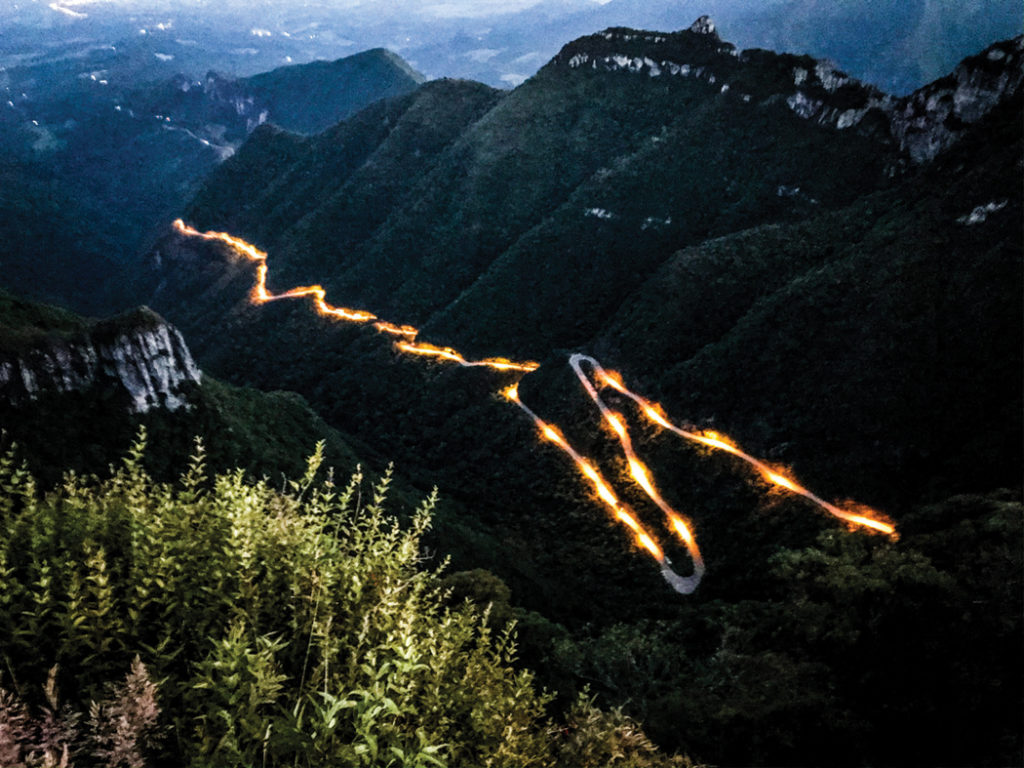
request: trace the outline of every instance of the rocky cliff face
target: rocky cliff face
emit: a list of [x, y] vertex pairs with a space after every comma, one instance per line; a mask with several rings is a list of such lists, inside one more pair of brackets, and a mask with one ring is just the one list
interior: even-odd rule
[[[826, 126], [888, 138], [885, 115], [890, 111], [895, 100], [890, 96], [837, 70], [832, 64], [805, 56], [779, 54], [757, 49], [740, 51], [732, 44], [721, 40], [712, 19], [703, 15], [686, 30], [673, 33], [657, 33], [615, 28], [569, 43], [552, 63], [575, 70], [630, 73], [653, 79], [691, 80], [709, 86], [709, 92], [723, 99], [738, 100], [752, 108], [783, 102], [798, 117]], [[878, 119], [866, 119], [872, 112]]]
[[[796, 90], [786, 102], [797, 115], [843, 130], [859, 124], [872, 112], [887, 121], [890, 134], [901, 152], [916, 164], [929, 162], [957, 142], [970, 126], [978, 122], [997, 106], [1018, 92], [1024, 79], [1024, 36], [996, 43], [980, 53], [961, 62], [952, 73], [902, 98], [896, 98], [850, 78], [826, 62], [816, 62], [813, 70], [796, 67], [793, 71]], [[845, 92], [845, 105], [837, 107], [819, 94]], [[817, 95], [808, 91], [808, 86], [816, 89]]]
[[573, 69], [631, 73], [652, 78], [688, 78], [706, 83], [724, 98], [738, 98], [750, 105], [784, 102], [797, 117], [843, 131], [851, 130], [892, 141], [905, 157], [918, 164], [931, 160], [954, 144], [966, 129], [1019, 90], [1024, 79], [1024, 36], [996, 43], [979, 54], [964, 60], [952, 73], [900, 99], [837, 70], [832, 63], [803, 56], [771, 53], [757, 49], [741, 51], [719, 38], [713, 20], [703, 15], [688, 30], [674, 33], [655, 33], [613, 28], [568, 44], [552, 63]]
[[968, 126], [979, 121], [1001, 102], [1015, 94], [1024, 82], [1024, 37], [994, 44], [978, 55], [966, 59], [950, 74], [920, 89], [899, 102], [892, 111], [891, 119], [892, 131], [900, 146], [915, 162], [924, 162], [932, 159], [956, 142]]
[[126, 398], [130, 413], [141, 414], [157, 408], [176, 410], [188, 406], [188, 393], [201, 384], [201, 375], [180, 333], [152, 311], [144, 308], [125, 316], [98, 323], [85, 333], [65, 338], [41, 336], [15, 350], [0, 350], [0, 398], [14, 404], [30, 401], [47, 394], [58, 394], [99, 389]]

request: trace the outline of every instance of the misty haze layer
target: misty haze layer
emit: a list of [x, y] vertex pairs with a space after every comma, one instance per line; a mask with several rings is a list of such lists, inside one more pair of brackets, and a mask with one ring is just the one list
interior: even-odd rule
[[361, 0], [261, 3], [153, 0], [29, 0], [0, 7], [0, 27], [19, 32], [0, 42], [0, 68], [36, 64], [55, 54], [85, 58], [96, 45], [117, 46], [149, 61], [154, 69], [169, 76], [180, 72], [201, 77], [209, 67], [241, 76], [314, 59], [336, 59], [368, 48], [387, 47], [429, 77], [464, 77], [507, 88], [520, 84], [554, 55], [565, 41], [610, 26], [671, 30], [685, 28], [699, 15], [712, 14], [725, 37], [742, 46], [810, 54], [834, 60], [847, 73], [899, 95], [947, 73], [961, 58], [997, 39], [1011, 38], [1022, 30], [1017, 1], [885, 0], [874, 2], [824, 4], [808, 0], [753, 3], [731, 0], [509, 0], [416, 2]]

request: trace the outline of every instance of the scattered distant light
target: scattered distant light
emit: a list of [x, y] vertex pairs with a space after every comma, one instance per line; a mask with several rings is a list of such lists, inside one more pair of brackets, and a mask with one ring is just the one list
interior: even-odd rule
[[87, 18], [87, 14], [75, 11], [69, 8], [63, 6], [56, 2], [50, 4], [49, 7], [53, 10], [69, 16], [69, 17], [78, 19]]

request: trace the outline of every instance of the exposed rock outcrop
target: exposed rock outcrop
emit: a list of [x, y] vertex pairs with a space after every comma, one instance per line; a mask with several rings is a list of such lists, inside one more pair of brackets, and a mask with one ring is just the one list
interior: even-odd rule
[[892, 143], [906, 159], [919, 164], [931, 160], [954, 144], [967, 129], [1020, 90], [1024, 77], [1024, 36], [994, 44], [979, 54], [964, 60], [952, 73], [900, 99], [840, 72], [831, 62], [759, 50], [737, 51], [733, 45], [720, 39], [710, 18], [702, 15], [684, 32], [656, 33], [614, 27], [568, 44], [553, 61], [554, 65], [580, 70], [641, 75], [652, 79], [687, 78], [715, 86], [716, 93], [754, 105], [784, 103], [797, 117], [843, 131], [852, 130]]
[[703, 15], [694, 22], [689, 29], [692, 33], [707, 35], [716, 34], [716, 27], [715, 23], [710, 16]]
[[997, 105], [1017, 92], [1024, 81], [1024, 35], [994, 44], [976, 56], [965, 59], [952, 73], [920, 89], [899, 102], [891, 114], [892, 133], [903, 150], [916, 162], [924, 162], [932, 159], [956, 142], [970, 124], [977, 123]]
[[0, 399], [15, 404], [31, 401], [43, 395], [102, 389], [124, 396], [129, 412], [137, 414], [160, 408], [175, 410], [188, 406], [188, 394], [201, 384], [201, 375], [183, 338], [177, 330], [149, 309], [143, 308], [126, 315], [98, 323], [84, 333], [68, 337], [42, 336], [16, 349], [0, 350]]

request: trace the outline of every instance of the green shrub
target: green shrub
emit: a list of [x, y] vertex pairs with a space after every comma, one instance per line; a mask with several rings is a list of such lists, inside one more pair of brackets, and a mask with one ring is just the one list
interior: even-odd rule
[[[570, 747], [546, 711], [553, 696], [535, 691], [532, 673], [512, 668], [515, 650], [511, 626], [500, 632], [468, 604], [447, 608], [438, 573], [421, 568], [420, 538], [428, 527], [435, 498], [428, 498], [404, 528], [383, 511], [391, 473], [383, 475], [366, 500], [359, 472], [343, 487], [315, 482], [323, 452], [318, 445], [303, 478], [282, 490], [246, 481], [241, 471], [206, 478], [201, 443], [177, 485], [156, 483], [143, 471], [144, 432], [110, 480], [88, 482], [69, 474], [61, 487], [43, 496], [10, 453], [0, 461], [0, 638], [8, 717], [32, 718], [57, 707], [36, 693], [60, 685], [75, 723], [90, 709], [94, 732], [128, 705], [87, 703], [111, 700], [111, 681], [143, 668], [157, 682], [163, 744], [150, 758], [195, 766], [317, 765], [551, 765]], [[608, 762], [651, 764], [649, 742], [624, 752], [621, 717], [597, 728], [592, 710], [586, 728], [588, 749], [572, 748], [572, 755]], [[93, 736], [83, 759], [135, 765], [155, 729], [131, 737]], [[13, 745], [9, 754], [29, 755], [28, 747]]]

